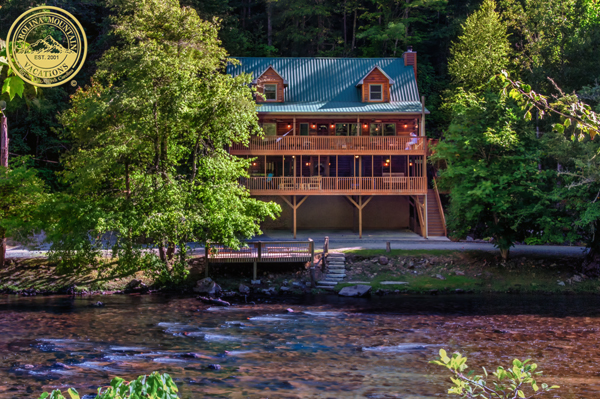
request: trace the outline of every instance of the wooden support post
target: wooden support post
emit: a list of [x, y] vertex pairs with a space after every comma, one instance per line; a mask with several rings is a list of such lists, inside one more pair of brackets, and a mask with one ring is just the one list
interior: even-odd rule
[[359, 195], [359, 203], [357, 204], [350, 196], [346, 196], [347, 199], [358, 208], [359, 212], [359, 238], [362, 238], [362, 209], [370, 202], [373, 197], [373, 196], [369, 197], [363, 204], [362, 199], [362, 195]]
[[205, 244], [205, 277], [208, 277], [209, 261], [209, 244], [208, 240]]
[[309, 238], [309, 247], [311, 255], [310, 260], [310, 271], [311, 283], [311, 287], [314, 288], [316, 287], [315, 269], [314, 260], [314, 242], [313, 240]]
[[255, 262], [257, 261], [253, 262], [253, 280], [257, 280], [257, 262]]
[[421, 96], [421, 100], [422, 108], [421, 113], [420, 136], [424, 137], [425, 135], [425, 106], [424, 104], [425, 100], [425, 96]]
[[296, 212], [297, 210], [308, 197], [309, 196], [305, 196], [299, 203], [296, 203], [296, 197], [294, 194], [293, 199], [293, 203], [291, 203], [288, 199], [283, 196], [280, 197], [293, 209], [293, 238], [296, 239]]
[[386, 253], [392, 252], [391, 251], [391, 246], [390, 242], [386, 242]]

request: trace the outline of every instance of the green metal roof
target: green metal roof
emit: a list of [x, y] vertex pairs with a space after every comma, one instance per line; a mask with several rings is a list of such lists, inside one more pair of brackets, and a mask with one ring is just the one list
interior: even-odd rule
[[[271, 65], [288, 83], [288, 87], [284, 89], [284, 103], [263, 103], [258, 107], [258, 112], [305, 113], [415, 113], [422, 112], [417, 85], [412, 66], [405, 66], [403, 58], [271, 58], [239, 57], [240, 65], [227, 65], [227, 73], [237, 76], [242, 73], [252, 74], [253, 78], [257, 78]], [[389, 103], [363, 103], [361, 97], [361, 89], [355, 85], [377, 65], [395, 82], [390, 86], [391, 98]]]

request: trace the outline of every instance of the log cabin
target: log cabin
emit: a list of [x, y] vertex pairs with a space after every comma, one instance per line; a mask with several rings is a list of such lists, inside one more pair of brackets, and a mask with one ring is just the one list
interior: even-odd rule
[[362, 239], [362, 230], [411, 230], [425, 237], [446, 235], [444, 217], [436, 187], [428, 188], [427, 167], [428, 140], [425, 133], [425, 117], [429, 112], [418, 92], [416, 54], [410, 49], [400, 58], [236, 58], [240, 63], [228, 65], [227, 72], [234, 76], [244, 73], [252, 75], [259, 120], [265, 137], [252, 137], [248, 145], [234, 144], [230, 149], [230, 154], [251, 159], [249, 177], [240, 179], [254, 197], [278, 202], [284, 211], [277, 221], [264, 223], [263, 229], [292, 229], [295, 238], [298, 229], [335, 229], [356, 231]]

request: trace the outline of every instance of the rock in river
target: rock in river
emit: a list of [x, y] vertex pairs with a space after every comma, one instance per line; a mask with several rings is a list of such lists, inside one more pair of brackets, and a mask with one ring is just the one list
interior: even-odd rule
[[372, 287], [367, 285], [357, 285], [353, 286], [341, 288], [343, 289], [337, 294], [341, 296], [354, 297], [361, 297], [367, 295], [370, 291]]
[[201, 280], [199, 280], [193, 290], [198, 293], [202, 294], [215, 295], [219, 294], [222, 291], [220, 286], [214, 282], [211, 278], [208, 277]]
[[389, 261], [388, 258], [384, 256], [380, 256], [379, 259], [379, 264], [382, 265], [387, 265]]
[[239, 287], [239, 292], [244, 295], [246, 295], [250, 294], [250, 288], [247, 286], [243, 284], [240, 284]]

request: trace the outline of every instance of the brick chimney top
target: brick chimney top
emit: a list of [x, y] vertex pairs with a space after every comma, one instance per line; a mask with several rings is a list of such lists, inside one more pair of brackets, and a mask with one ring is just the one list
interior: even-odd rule
[[403, 55], [404, 62], [405, 66], [407, 66], [412, 65], [413, 67], [415, 78], [417, 77], [417, 52], [413, 51], [412, 46], [408, 46], [406, 51]]

